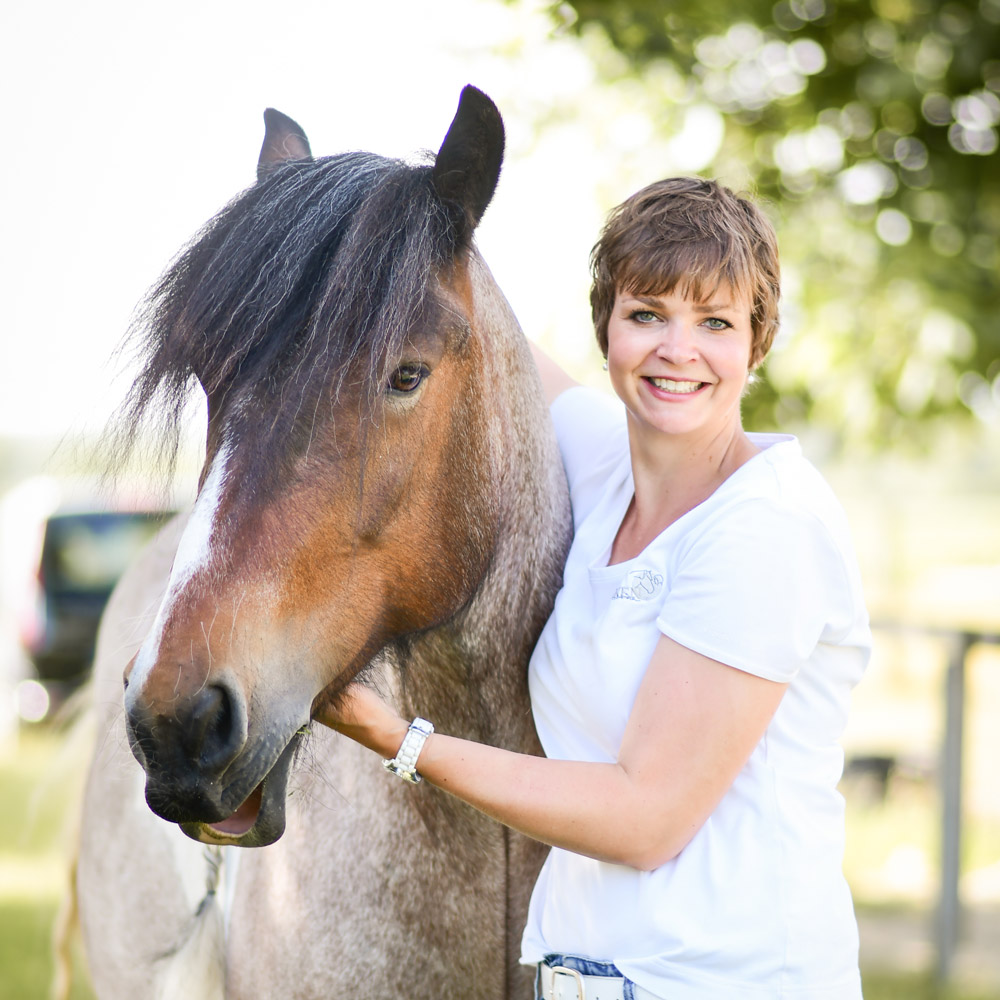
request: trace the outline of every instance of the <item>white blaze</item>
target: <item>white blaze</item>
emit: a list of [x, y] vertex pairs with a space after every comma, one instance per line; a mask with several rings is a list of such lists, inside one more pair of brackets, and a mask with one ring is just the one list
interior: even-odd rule
[[215, 454], [208, 476], [198, 496], [176, 552], [166, 592], [150, 633], [140, 648], [130, 679], [129, 686], [136, 685], [135, 690], [140, 691], [158, 656], [164, 627], [178, 598], [194, 575], [209, 562], [211, 540], [224, 485], [227, 477], [227, 465], [230, 455], [229, 443], [223, 442]]

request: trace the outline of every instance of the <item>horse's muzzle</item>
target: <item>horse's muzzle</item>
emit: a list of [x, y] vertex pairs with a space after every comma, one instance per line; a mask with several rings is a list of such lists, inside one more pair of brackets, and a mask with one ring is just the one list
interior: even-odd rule
[[230, 814], [249, 793], [256, 781], [244, 792], [224, 779], [247, 745], [248, 719], [245, 700], [237, 690], [222, 683], [213, 683], [202, 688], [189, 698], [178, 698], [166, 707], [153, 705], [130, 686], [125, 698], [127, 730], [132, 752], [147, 773], [146, 797], [151, 809], [163, 818], [173, 822], [198, 821], [215, 822]]
[[145, 799], [151, 810], [165, 820], [179, 824], [186, 834], [201, 842], [264, 846], [277, 840], [284, 832], [286, 787], [302, 725], [293, 718], [271, 718], [255, 736], [250, 730], [246, 701], [239, 689], [220, 679], [187, 697], [169, 699], [169, 709], [157, 708], [130, 683], [125, 692], [126, 726], [132, 752], [146, 773]]

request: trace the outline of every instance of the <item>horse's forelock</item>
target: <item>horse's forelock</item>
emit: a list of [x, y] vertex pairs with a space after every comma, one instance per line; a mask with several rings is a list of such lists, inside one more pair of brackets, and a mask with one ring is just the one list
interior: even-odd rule
[[270, 386], [286, 414], [273, 414], [272, 427], [286, 427], [304, 407], [314, 411], [320, 399], [334, 400], [349, 374], [370, 405], [377, 398], [390, 366], [427, 303], [428, 287], [434, 270], [455, 254], [455, 230], [433, 189], [429, 167], [414, 167], [370, 153], [348, 153], [307, 163], [290, 163], [236, 198], [202, 229], [151, 290], [129, 336], [144, 356], [143, 366], [122, 409], [118, 445], [124, 459], [137, 441], [136, 426], [153, 413], [162, 421], [157, 432], [169, 463], [175, 453], [179, 423], [195, 376], [212, 399], [232, 398]]

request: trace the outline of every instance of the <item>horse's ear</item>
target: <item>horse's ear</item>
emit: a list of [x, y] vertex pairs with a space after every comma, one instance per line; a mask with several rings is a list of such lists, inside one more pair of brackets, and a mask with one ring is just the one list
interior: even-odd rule
[[272, 108], [267, 108], [264, 113], [265, 133], [257, 167], [257, 181], [262, 181], [283, 163], [293, 160], [310, 160], [312, 156], [308, 140], [302, 128], [290, 117]]
[[459, 206], [463, 211], [464, 236], [470, 235], [480, 221], [494, 193], [499, 177], [504, 150], [504, 127], [499, 111], [489, 97], [473, 86], [466, 86], [462, 91], [457, 111], [436, 158], [433, 173], [434, 186], [442, 200]]

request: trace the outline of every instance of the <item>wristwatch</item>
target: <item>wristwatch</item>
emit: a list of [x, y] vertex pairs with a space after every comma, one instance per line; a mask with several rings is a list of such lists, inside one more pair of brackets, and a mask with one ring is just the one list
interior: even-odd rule
[[418, 783], [422, 780], [416, 769], [417, 760], [426, 740], [434, 731], [434, 726], [427, 720], [417, 717], [411, 723], [396, 755], [392, 760], [384, 759], [383, 766], [389, 771], [411, 783]]

